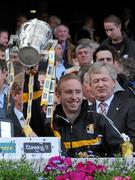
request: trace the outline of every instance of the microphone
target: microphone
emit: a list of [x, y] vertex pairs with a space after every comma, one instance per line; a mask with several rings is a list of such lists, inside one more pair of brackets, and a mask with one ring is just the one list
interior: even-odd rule
[[124, 133], [121, 133], [117, 128], [112, 120], [105, 115], [103, 115], [108, 121], [111, 125], [117, 132], [120, 136], [120, 138], [121, 136], [123, 140], [126, 141], [130, 141], [130, 137]]
[[131, 142], [130, 141], [130, 137], [124, 133], [120, 133], [120, 132], [116, 127], [113, 121], [105, 115], [103, 115], [108, 121], [116, 131], [117, 131], [120, 136], [120, 138], [121, 136], [124, 141], [125, 142], [121, 144], [122, 151], [122, 155], [125, 157], [133, 157], [134, 152], [133, 151], [133, 146]]

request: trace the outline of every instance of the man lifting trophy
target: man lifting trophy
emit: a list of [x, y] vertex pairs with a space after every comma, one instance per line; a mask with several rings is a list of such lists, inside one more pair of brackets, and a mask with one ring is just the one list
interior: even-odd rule
[[[49, 70], [50, 74], [45, 75], [47, 79], [47, 80], [45, 78], [45, 83], [47, 82], [48, 84], [48, 88], [44, 87], [47, 85], [44, 85], [43, 92], [40, 92], [40, 103], [42, 107], [45, 103], [45, 105], [48, 106], [49, 93], [51, 84], [53, 77], [53, 83], [55, 79], [54, 75], [55, 73], [54, 59], [55, 55], [54, 54], [54, 49], [57, 42], [56, 40], [52, 40], [52, 31], [50, 27], [46, 22], [37, 19], [33, 19], [29, 21], [22, 24], [18, 38], [17, 44], [18, 48], [18, 57], [20, 62], [25, 68], [25, 76], [28, 78], [27, 89], [25, 85], [27, 81], [25, 79], [24, 87], [24, 91], [23, 96], [26, 98], [23, 98], [24, 106], [24, 112], [25, 118], [23, 130], [26, 136], [35, 136], [35, 134], [38, 136], [45, 136], [45, 134], [41, 132], [45, 131], [43, 119], [39, 117], [41, 115], [38, 115], [36, 120], [36, 115], [33, 115], [33, 100], [35, 100], [35, 95], [37, 90], [34, 80], [37, 76], [36, 74], [37, 70], [36, 66], [38, 66], [39, 62], [43, 59], [48, 60], [48, 68], [47, 73]], [[53, 106], [53, 100], [51, 105], [50, 103], [49, 109], [50, 111], [50, 107]], [[50, 65], [52, 68], [51, 73], [50, 70]], [[34, 113], [36, 111], [37, 113], [37, 109], [34, 109]], [[53, 96], [54, 94], [54, 89], [53, 91]], [[26, 108], [25, 104], [27, 104]], [[41, 121], [38, 119], [42, 119]], [[12, 47], [14, 46], [9, 46]], [[51, 92], [52, 94], [52, 89]]]

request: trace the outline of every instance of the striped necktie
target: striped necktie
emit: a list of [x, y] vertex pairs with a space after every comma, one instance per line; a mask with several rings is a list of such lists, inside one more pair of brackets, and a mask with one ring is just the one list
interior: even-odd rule
[[103, 102], [99, 104], [100, 109], [99, 113], [105, 115], [106, 115], [106, 103]]

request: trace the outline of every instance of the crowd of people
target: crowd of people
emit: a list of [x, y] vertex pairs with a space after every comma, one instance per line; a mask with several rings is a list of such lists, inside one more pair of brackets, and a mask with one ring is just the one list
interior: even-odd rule
[[[46, 137], [55, 136], [61, 139], [62, 154], [71, 157], [79, 157], [81, 153], [85, 152], [87, 157], [108, 157], [123, 153], [121, 150], [121, 145], [124, 141], [122, 134], [126, 134], [133, 145], [133, 151], [135, 151], [135, 67], [135, 42], [132, 34], [127, 32], [123, 27], [121, 19], [115, 15], [110, 15], [104, 18], [103, 25], [107, 38], [101, 42], [100, 38], [95, 32], [94, 25], [92, 16], [86, 19], [81, 29], [77, 31], [75, 38], [76, 42], [73, 42], [68, 26], [62, 23], [58, 16], [50, 16], [47, 22], [52, 30], [53, 38], [57, 40], [55, 48], [55, 88], [53, 104], [53, 113], [50, 119], [47, 118], [47, 105], [41, 105], [42, 97], [48, 65], [47, 61], [42, 60], [36, 65], [30, 67], [23, 65], [19, 59], [17, 52], [12, 52], [7, 62], [7, 50], [13, 48], [9, 46], [9, 35], [7, 30], [1, 29], [0, 32], [0, 109], [4, 109], [6, 113], [6, 117], [11, 120], [14, 128], [13, 137], [23, 137], [27, 136], [34, 137]], [[29, 20], [23, 15], [17, 18], [16, 35], [20, 33], [22, 24]], [[28, 109], [30, 99], [31, 101], [31, 110], [28, 123], [30, 132], [28, 135], [24, 130], [26, 121], [28, 119]], [[33, 89], [31, 100], [29, 91], [29, 80], [32, 74], [33, 78]], [[14, 80], [9, 79], [14, 72]]]

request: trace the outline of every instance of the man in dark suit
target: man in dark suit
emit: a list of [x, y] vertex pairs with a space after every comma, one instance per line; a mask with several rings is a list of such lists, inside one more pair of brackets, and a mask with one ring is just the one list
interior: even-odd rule
[[114, 90], [117, 76], [113, 67], [113, 66], [110, 65], [104, 62], [99, 62], [93, 64], [88, 71], [90, 79], [90, 84], [91, 86], [96, 99], [96, 101], [93, 105], [89, 106], [92, 111], [96, 111], [99, 113], [101, 112], [101, 108], [100, 103], [105, 104], [104, 113], [106, 113], [106, 116], [112, 120], [116, 127], [120, 132], [120, 133], [124, 133], [128, 135], [135, 148], [135, 100], [131, 98], [125, 98], [122, 94], [121, 92], [115, 93], [114, 95]]
[[16, 82], [14, 82], [12, 88], [11, 93], [14, 103], [14, 108], [12, 108], [12, 110], [8, 116], [12, 121], [13, 122], [14, 132], [14, 137], [25, 137], [25, 135], [23, 131], [24, 121], [24, 117], [22, 112], [23, 110], [23, 101], [22, 99], [23, 95], [22, 97], [23, 92], [21, 86]]

